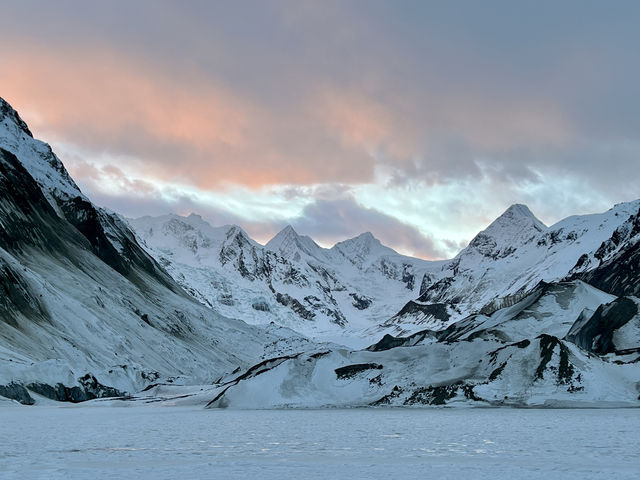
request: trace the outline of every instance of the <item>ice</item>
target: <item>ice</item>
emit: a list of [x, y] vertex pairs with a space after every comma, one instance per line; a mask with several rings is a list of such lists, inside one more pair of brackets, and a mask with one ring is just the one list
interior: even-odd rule
[[122, 408], [90, 405], [67, 407], [9, 407], [0, 403], [0, 478], [56, 479], [95, 478], [137, 478], [302, 479], [348, 478], [352, 480], [377, 478], [498, 479], [540, 478], [567, 479], [615, 478], [619, 480], [636, 478], [640, 469], [640, 447], [637, 441], [640, 419], [637, 409], [583, 410], [491, 409], [363, 409], [295, 410], [206, 410], [182, 407], [132, 406]]

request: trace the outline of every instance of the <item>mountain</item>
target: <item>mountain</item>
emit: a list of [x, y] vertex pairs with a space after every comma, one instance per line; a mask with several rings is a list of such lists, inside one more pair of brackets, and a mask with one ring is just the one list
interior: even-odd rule
[[330, 249], [321, 248], [310, 237], [300, 235], [289, 225], [262, 247], [237, 226], [212, 227], [198, 216], [167, 215], [128, 220], [144, 248], [165, 268], [181, 286], [204, 304], [227, 316], [236, 316], [252, 324], [263, 325], [274, 323], [288, 327], [317, 340], [331, 341], [361, 348], [379, 337], [377, 332], [363, 333], [368, 329], [389, 318], [405, 303], [418, 295], [418, 280], [434, 263], [403, 256], [383, 245], [369, 233], [342, 242]]
[[[640, 263], [640, 204], [635, 214], [629, 216], [613, 233], [609, 239], [602, 243], [599, 249], [591, 256], [584, 256], [579, 259], [576, 277], [581, 278], [593, 285], [615, 295], [627, 295], [640, 296], [640, 273], [638, 267]], [[587, 267], [594, 264], [598, 265], [590, 271]]]
[[331, 250], [341, 255], [360, 270], [366, 270], [381, 258], [385, 258], [398, 256], [397, 252], [388, 247], [382, 245], [380, 241], [373, 236], [370, 232], [366, 232], [354, 238], [337, 243]]
[[59, 400], [77, 401], [102, 396], [130, 394], [156, 382], [209, 383], [239, 368], [245, 368], [264, 357], [310, 348], [310, 342], [286, 329], [250, 327], [242, 321], [226, 318], [203, 306], [186, 293], [158, 263], [141, 248], [129, 227], [116, 215], [93, 205], [72, 180], [61, 162], [48, 145], [35, 139], [15, 110], [0, 98], [0, 296], [0, 394], [29, 404], [39, 395]]
[[569, 217], [549, 227], [544, 226], [524, 205], [514, 205], [474, 238], [455, 258], [447, 262], [436, 272], [427, 272], [421, 282], [420, 295], [413, 301], [407, 304], [399, 314], [388, 323], [396, 326], [399, 333], [407, 333], [413, 330], [412, 324], [419, 323], [425, 312], [433, 311], [436, 307], [450, 313], [449, 322], [454, 322], [472, 313], [489, 312], [516, 302], [531, 291], [541, 282], [552, 282], [561, 280], [595, 268], [605, 259], [604, 255], [612, 256], [617, 244], [621, 243], [619, 230], [640, 210], [640, 200], [617, 205], [605, 213]]
[[465, 405], [567, 407], [639, 406], [640, 362], [640, 201], [619, 204], [603, 214], [573, 216], [547, 228], [524, 206], [514, 205], [475, 238], [456, 258], [444, 264], [438, 273], [426, 273], [421, 298], [408, 303], [393, 320], [399, 328], [410, 329], [400, 322], [429, 313], [455, 312], [457, 316], [446, 328], [424, 329], [405, 336], [388, 335], [360, 352], [330, 349], [320, 353], [292, 355], [251, 370], [212, 391], [208, 406], [243, 408]]

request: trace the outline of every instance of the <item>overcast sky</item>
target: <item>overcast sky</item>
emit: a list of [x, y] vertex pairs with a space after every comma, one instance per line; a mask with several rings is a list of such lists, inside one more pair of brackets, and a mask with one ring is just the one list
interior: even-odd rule
[[288, 223], [325, 246], [367, 230], [400, 252], [428, 258], [450, 257], [512, 203], [525, 203], [547, 225], [571, 214], [605, 211], [615, 203], [640, 198], [640, 1], [330, 1], [108, 1], [3, 1], [0, 35], [0, 94], [20, 112], [37, 137], [51, 143], [80, 186], [95, 202], [129, 216], [197, 212], [213, 224], [238, 223], [262, 243]]

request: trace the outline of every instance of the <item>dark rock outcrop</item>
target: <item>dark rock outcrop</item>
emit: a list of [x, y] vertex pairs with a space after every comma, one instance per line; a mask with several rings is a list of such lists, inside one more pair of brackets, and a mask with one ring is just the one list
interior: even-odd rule
[[638, 314], [638, 304], [629, 298], [621, 297], [606, 305], [602, 305], [589, 317], [583, 314], [575, 322], [566, 336], [566, 340], [569, 341], [590, 352], [598, 354], [605, 354], [614, 352], [617, 349], [613, 342], [613, 335], [615, 331], [626, 324], [634, 317]]
[[35, 402], [27, 390], [23, 385], [13, 382], [6, 385], [0, 385], [0, 396], [15, 400], [24, 405], [33, 405]]

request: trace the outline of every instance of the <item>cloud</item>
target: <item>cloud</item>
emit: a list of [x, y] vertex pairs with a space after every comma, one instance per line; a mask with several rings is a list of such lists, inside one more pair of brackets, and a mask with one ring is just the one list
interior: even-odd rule
[[[274, 203], [274, 209], [283, 202], [299, 202], [304, 205], [298, 212], [294, 212], [283, 218], [267, 215], [260, 219], [256, 214], [251, 218], [238, 213], [233, 207], [235, 199], [232, 192], [217, 205], [208, 201], [196, 192], [191, 194], [169, 186], [155, 185], [139, 180], [129, 178], [116, 167], [110, 165], [100, 166], [90, 165], [71, 157], [70, 171], [75, 174], [82, 173], [80, 186], [98, 204], [133, 218], [146, 215], [162, 215], [173, 212], [183, 215], [194, 213], [200, 214], [214, 226], [229, 224], [240, 225], [259, 242], [265, 243], [281, 229], [290, 223], [299, 233], [309, 235], [322, 245], [329, 247], [339, 241], [354, 237], [365, 231], [370, 231], [384, 244], [396, 249], [402, 253], [428, 259], [445, 258], [451, 251], [439, 249], [431, 237], [422, 233], [414, 227], [376, 210], [359, 204], [344, 185], [323, 184], [310, 189], [293, 188], [271, 192], [265, 199]], [[460, 245], [449, 243], [445, 247], [456, 249]]]
[[359, 146], [344, 145], [340, 134], [331, 131], [320, 117], [296, 116], [286, 109], [276, 112], [243, 98], [230, 87], [204, 77], [170, 76], [122, 53], [98, 50], [59, 54], [31, 48], [28, 54], [0, 49], [4, 60], [0, 67], [2, 92], [9, 92], [8, 98], [23, 114], [34, 130], [58, 141], [69, 141], [95, 151], [107, 151], [136, 160], [133, 166], [129, 160], [127, 167], [145, 171], [149, 177], [162, 180], [173, 179], [190, 182], [202, 188], [215, 188], [233, 182], [254, 187], [282, 183], [311, 183], [321, 181], [368, 181], [373, 171], [373, 158]]
[[541, 99], [511, 97], [483, 100], [470, 94], [445, 88], [421, 90], [416, 84], [406, 94], [412, 99], [409, 103], [386, 85], [361, 88], [336, 83], [333, 79], [304, 78], [304, 89], [291, 98], [275, 101], [256, 92], [248, 94], [218, 75], [195, 69], [176, 72], [171, 65], [160, 65], [108, 46], [53, 50], [23, 38], [23, 50], [15, 51], [6, 42], [1, 48], [0, 85], [4, 94], [24, 115], [35, 131], [55, 140], [72, 142], [94, 151], [105, 151], [128, 158], [127, 167], [157, 179], [187, 181], [201, 188], [216, 188], [231, 182], [257, 188], [268, 184], [371, 183], [376, 166], [389, 163], [410, 175], [441, 182], [478, 173], [473, 168], [475, 157], [493, 157], [523, 145], [554, 145], [568, 142], [572, 129], [559, 108]]
[[393, 217], [385, 214], [374, 209], [363, 207], [351, 195], [346, 195], [341, 198], [332, 200], [318, 199], [304, 209], [302, 216], [290, 222], [299, 233], [307, 234], [325, 244], [332, 244], [339, 240], [353, 237], [367, 231], [372, 232], [383, 244], [391, 246], [402, 253], [429, 259], [437, 259], [446, 257], [449, 252], [444, 252], [437, 247], [433, 239], [423, 234], [414, 227], [404, 223]]

